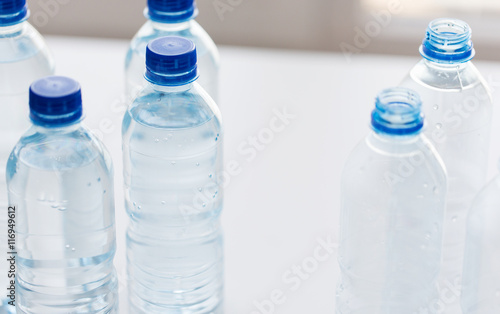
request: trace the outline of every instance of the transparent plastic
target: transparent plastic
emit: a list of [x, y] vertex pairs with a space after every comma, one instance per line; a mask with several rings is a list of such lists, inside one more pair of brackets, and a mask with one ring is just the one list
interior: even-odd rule
[[[54, 70], [54, 61], [41, 35], [27, 22], [22, 22], [11, 26], [0, 27], [0, 131], [1, 135], [0, 140], [0, 206], [4, 211], [7, 207], [7, 190], [5, 178], [5, 169], [9, 155], [21, 135], [29, 128], [28, 113], [28, 93], [30, 84], [36, 79], [53, 74]], [[2, 258], [0, 258], [0, 287], [7, 287], [8, 279], [6, 275], [8, 265], [5, 256], [7, 249], [7, 215], [0, 215], [0, 248]], [[8, 301], [3, 294], [0, 298], [3, 304], [0, 308], [0, 313], [9, 313], [13, 309], [4, 303]]]
[[[447, 184], [445, 171], [441, 160], [430, 143], [419, 131], [412, 128], [422, 117], [396, 104], [391, 104], [390, 117], [384, 121], [392, 121], [392, 129], [413, 131], [405, 134], [392, 134], [379, 128], [380, 123], [375, 120], [382, 116], [378, 104], [372, 115], [373, 131], [354, 149], [344, 167], [341, 179], [341, 202], [339, 262], [341, 277], [336, 296], [336, 314], [376, 314], [427, 313], [428, 306], [437, 296], [436, 284], [441, 264], [441, 246]], [[402, 99], [401, 103], [408, 105], [419, 101]]]
[[[441, 295], [440, 305], [435, 307], [443, 308], [443, 313], [454, 314], [460, 313], [460, 292], [465, 236], [466, 217], [474, 197], [485, 184], [487, 167], [492, 111], [492, 102], [490, 93], [486, 83], [474, 65], [469, 60], [471, 56], [464, 59], [453, 60], [453, 55], [465, 56], [463, 51], [470, 50], [470, 30], [464, 22], [454, 20], [450, 21], [438, 20], [430, 25], [433, 36], [427, 36], [424, 45], [440, 47], [431, 57], [422, 52], [423, 59], [413, 67], [401, 85], [412, 89], [420, 94], [427, 123], [425, 133], [431, 141], [444, 161], [449, 179], [449, 189], [445, 222], [443, 261], [443, 267], [439, 284]], [[444, 45], [443, 41], [450, 41], [450, 45]], [[442, 33], [435, 31], [442, 29]]]
[[223, 203], [222, 178], [223, 137], [220, 113], [215, 103], [195, 81], [183, 86], [171, 87], [148, 84], [131, 105], [125, 115], [122, 127], [124, 167], [125, 203], [130, 222], [127, 232], [127, 265], [129, 280], [129, 308], [132, 313], [222, 313], [223, 285], [223, 253], [220, 217]]
[[72, 125], [55, 128], [32, 126], [23, 136], [15, 147], [8, 161], [7, 176], [10, 204], [16, 207], [16, 249], [17, 253], [16, 298], [17, 313], [118, 313], [117, 281], [113, 261], [116, 246], [114, 216], [113, 170], [110, 156], [100, 142], [80, 122]]
[[178, 36], [187, 38], [191, 40], [195, 43], [197, 51], [199, 76], [198, 82], [214, 100], [219, 105], [219, 86], [218, 82], [219, 60], [219, 54], [216, 46], [210, 37], [200, 25], [194, 20], [171, 24], [156, 22], [148, 20], [141, 28], [132, 40], [130, 47], [127, 53], [125, 64], [125, 74], [126, 78], [125, 87], [127, 96], [133, 99], [146, 84], [144, 77], [145, 69], [145, 59], [146, 47], [149, 41], [160, 37], [169, 36]]
[[464, 263], [461, 303], [464, 314], [489, 314], [500, 313], [500, 252], [498, 248], [500, 241], [500, 176], [496, 176], [477, 196], [474, 201], [467, 219], [467, 228]]

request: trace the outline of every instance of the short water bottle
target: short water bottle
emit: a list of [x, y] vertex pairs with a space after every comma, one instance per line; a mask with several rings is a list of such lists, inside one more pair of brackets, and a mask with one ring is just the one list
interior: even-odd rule
[[37, 314], [42, 313], [60, 314], [73, 313], [117, 313], [117, 281], [113, 263], [116, 244], [115, 239], [113, 177], [112, 163], [109, 154], [98, 139], [82, 123], [82, 100], [79, 83], [69, 78], [51, 75], [36, 81], [31, 85], [29, 97], [30, 118], [33, 125], [20, 139], [10, 156], [7, 168], [7, 178], [10, 206], [15, 208], [16, 252], [17, 250], [16, 299], [17, 313]]
[[341, 279], [337, 289], [336, 314], [420, 314], [425, 312], [437, 293], [436, 284], [441, 264], [441, 245], [447, 186], [447, 179], [442, 161], [431, 144], [422, 133], [423, 119], [420, 109], [421, 103], [417, 94], [405, 88], [395, 88], [382, 91], [377, 97], [371, 120], [372, 131], [351, 153], [344, 167], [341, 179], [340, 245], [338, 259], [341, 272]]
[[223, 265], [223, 253], [220, 215], [222, 208], [222, 167], [223, 137], [220, 113], [215, 103], [197, 82], [196, 49], [192, 41], [181, 37], [169, 36], [150, 41], [146, 54], [146, 79], [148, 83], [128, 109], [124, 117], [122, 130], [123, 144], [125, 196], [126, 210], [130, 218], [127, 234], [127, 265], [129, 280], [129, 308], [132, 313], [154, 314], [159, 313], [222, 313]]
[[[5, 178], [5, 169], [10, 152], [24, 131], [29, 127], [28, 117], [28, 92], [30, 84], [35, 80], [53, 73], [54, 63], [42, 37], [27, 21], [29, 13], [25, 0], [1, 0], [0, 6], [0, 135], [0, 208], [5, 212], [7, 208], [7, 190]], [[7, 270], [8, 264], [5, 255], [7, 248], [7, 214], [1, 214], [0, 219], [0, 273], [0, 289], [6, 290], [8, 283]], [[0, 314], [13, 312], [14, 307], [5, 305], [8, 300], [3, 293], [0, 298]]]
[[500, 175], [497, 175], [478, 195], [475, 199], [468, 215], [465, 250], [461, 301], [463, 314], [489, 314], [500, 313], [500, 251], [498, 245], [500, 241]]
[[197, 15], [198, 11], [194, 0], [148, 0], [145, 15], [148, 20], [141, 28], [132, 40], [131, 44], [126, 56], [125, 66], [126, 88], [126, 95], [133, 99], [144, 85], [145, 60], [146, 48], [148, 42], [156, 38], [167, 36], [178, 36], [187, 38], [193, 41], [196, 45], [198, 61], [198, 66], [200, 70], [200, 76], [198, 82], [208, 93], [216, 103], [218, 103], [219, 85], [218, 87], [219, 54], [216, 46], [211, 38], [206, 32], [194, 19]]

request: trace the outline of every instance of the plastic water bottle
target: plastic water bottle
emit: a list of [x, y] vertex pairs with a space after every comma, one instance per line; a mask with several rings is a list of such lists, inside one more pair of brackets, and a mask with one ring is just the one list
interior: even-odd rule
[[220, 225], [220, 215], [222, 208], [222, 146], [223, 138], [220, 113], [215, 103], [197, 82], [196, 49], [192, 41], [184, 38], [171, 36], [157, 39], [148, 44], [146, 55], [146, 79], [148, 83], [128, 109], [124, 117], [122, 133], [123, 140], [125, 197], [126, 209], [130, 219], [127, 235], [127, 246], [130, 313], [222, 313], [223, 265], [222, 237]]
[[31, 85], [29, 98], [30, 116], [33, 126], [20, 138], [9, 159], [7, 169], [7, 179], [10, 205], [15, 207], [16, 252], [17, 250], [16, 299], [17, 313], [117, 313], [117, 281], [113, 264], [115, 249], [115, 230], [112, 163], [109, 155], [99, 140], [82, 124], [82, 106], [80, 86], [76, 81], [65, 77], [53, 76], [38, 80]]
[[426, 115], [428, 126], [425, 132], [444, 161], [449, 179], [449, 192], [447, 198], [447, 204], [443, 245], [443, 267], [439, 282], [443, 313], [454, 314], [460, 313], [460, 290], [464, 248], [466, 217], [473, 199], [486, 182], [486, 178], [492, 109], [491, 97], [486, 83], [471, 61], [474, 55], [470, 28], [465, 22], [454, 19], [437, 19], [430, 23], [420, 50], [423, 59], [416, 64], [402, 84], [418, 92], [423, 102], [423, 111]]
[[500, 313], [500, 252], [498, 248], [500, 241], [500, 174], [478, 194], [474, 201], [467, 220], [467, 227], [461, 301], [463, 314], [487, 314]]
[[[35, 80], [53, 73], [54, 63], [41, 35], [27, 22], [28, 12], [25, 0], [1, 0], [0, 5], [0, 74], [0, 132], [0, 207], [5, 213], [7, 208], [7, 190], [5, 178], [5, 169], [9, 155], [17, 140], [29, 126], [27, 102], [29, 86]], [[1, 214], [0, 219], [0, 274], [0, 287], [4, 292], [8, 286], [9, 279], [7, 275], [8, 267], [6, 254], [7, 250], [7, 214]], [[0, 295], [0, 314], [15, 312], [15, 307], [6, 305], [9, 299], [5, 299], [6, 294]]]
[[194, 20], [198, 12], [194, 0], [148, 0], [148, 6], [145, 11], [145, 15], [148, 20], [138, 32], [132, 40], [130, 47], [127, 53], [125, 65], [126, 85], [126, 93], [129, 97], [134, 98], [146, 82], [144, 81], [146, 45], [153, 39], [166, 36], [178, 36], [187, 38], [191, 40], [195, 43], [198, 55], [198, 66], [200, 70], [200, 77], [198, 82], [218, 104], [219, 88], [218, 83], [219, 55], [217, 48], [211, 38], [201, 26]]
[[405, 88], [395, 88], [382, 91], [377, 97], [371, 120], [372, 132], [354, 149], [344, 167], [341, 182], [341, 202], [339, 262], [341, 273], [336, 302], [338, 314], [423, 314], [437, 294], [436, 284], [441, 264], [441, 245], [447, 185], [446, 175], [441, 159], [425, 136], [421, 134], [424, 119], [420, 111], [421, 103], [417, 94]]

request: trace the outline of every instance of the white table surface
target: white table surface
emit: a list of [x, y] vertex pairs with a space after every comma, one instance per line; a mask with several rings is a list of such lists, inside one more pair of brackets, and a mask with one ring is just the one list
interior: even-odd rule
[[[340, 54], [224, 47], [220, 47], [222, 64], [221, 71], [221, 108], [225, 125], [225, 163], [238, 164], [240, 172], [231, 176], [226, 190], [223, 223], [225, 234], [225, 272], [226, 314], [334, 314], [335, 288], [339, 273], [336, 260], [336, 247], [328, 253], [320, 248], [319, 240], [338, 242], [339, 180], [342, 167], [350, 151], [368, 132], [369, 117], [375, 95], [382, 89], [396, 85], [419, 58], [417, 48], [413, 57], [358, 55], [349, 62]], [[127, 41], [60, 37], [48, 37], [47, 41], [56, 58], [57, 66], [56, 73], [76, 78], [82, 86], [87, 125], [100, 133], [113, 158], [116, 178], [115, 185], [118, 248], [115, 263], [120, 279], [121, 313], [126, 313], [125, 264], [125, 233], [127, 218], [123, 204], [121, 137], [123, 70]], [[294, 116], [283, 130], [277, 129], [251, 160], [249, 151], [241, 152], [238, 147], [250, 148], [249, 137], [270, 135], [268, 129], [276, 114], [284, 110]], [[490, 161], [490, 177], [496, 174], [496, 161], [500, 154], [500, 111], [496, 100]], [[476, 65], [486, 78], [496, 84], [494, 97], [500, 94], [500, 63], [475, 61]], [[292, 273], [298, 266], [308, 268], [301, 277]], [[272, 293], [277, 304], [270, 306]], [[264, 305], [265, 310], [259, 310], [257, 304]]]

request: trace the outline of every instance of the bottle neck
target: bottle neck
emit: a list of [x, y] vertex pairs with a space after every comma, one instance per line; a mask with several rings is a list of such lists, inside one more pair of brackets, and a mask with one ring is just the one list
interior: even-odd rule
[[468, 66], [471, 62], [472, 61], [463, 62], [447, 63], [443, 63], [430, 60], [424, 58], [423, 61], [426, 66], [431, 67], [435, 69], [437, 69], [441, 71], [453, 71], [462, 70]]
[[64, 134], [73, 132], [82, 127], [81, 121], [78, 121], [73, 123], [62, 125], [51, 127], [53, 126], [45, 126], [37, 124], [33, 124], [33, 127], [36, 132], [48, 135], [57, 133], [58, 134]]
[[366, 139], [368, 145], [373, 149], [380, 152], [384, 154], [406, 154], [411, 153], [420, 148], [418, 147], [425, 145], [419, 132], [414, 134], [401, 136], [399, 135], [392, 135], [384, 133], [377, 132], [373, 130]]
[[158, 85], [154, 83], [150, 82], [149, 83], [149, 84], [155, 91], [165, 93], [180, 93], [184, 92], [193, 88], [194, 82], [189, 83], [184, 85], [176, 86], [170, 86]]
[[194, 21], [192, 20], [185, 21], [176, 23], [168, 23], [150, 20], [152, 27], [156, 30], [164, 32], [177, 32], [189, 29]]
[[13, 25], [5, 26], [0, 26], [0, 38], [3, 37], [11, 37], [15, 36], [20, 33], [21, 33], [25, 26], [28, 22], [26, 21], [24, 21]]

